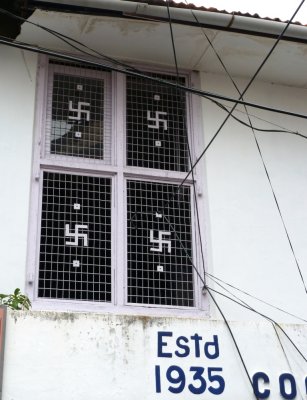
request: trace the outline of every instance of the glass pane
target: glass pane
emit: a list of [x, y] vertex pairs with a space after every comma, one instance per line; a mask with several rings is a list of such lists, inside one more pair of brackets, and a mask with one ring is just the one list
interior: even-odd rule
[[127, 200], [128, 206], [128, 299], [130, 303], [194, 307], [193, 276], [193, 267], [191, 263], [192, 251], [191, 219], [190, 210], [190, 187], [184, 185], [177, 194], [177, 185], [148, 182], [129, 180], [127, 184], [128, 196]]
[[104, 178], [45, 172], [43, 180], [41, 238], [39, 271], [38, 296], [48, 298], [81, 300], [88, 301], [111, 301], [111, 179]]
[[88, 158], [100, 159], [104, 159], [104, 80], [98, 79], [55, 73], [53, 79], [52, 103], [50, 145], [50, 153]]
[[[188, 156], [187, 139], [186, 116], [186, 100], [184, 92], [160, 83], [134, 77], [127, 77], [127, 165], [134, 166], [184, 172], [188, 170]], [[172, 76], [157, 74], [150, 74], [154, 77], [176, 83], [177, 78]], [[186, 79], [180, 78], [180, 84], [184, 84]]]

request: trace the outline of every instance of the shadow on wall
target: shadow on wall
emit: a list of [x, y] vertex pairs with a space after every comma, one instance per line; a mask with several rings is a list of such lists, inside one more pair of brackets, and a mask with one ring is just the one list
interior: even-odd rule
[[[19, 35], [21, 28], [22, 21], [9, 15], [10, 14], [5, 14], [1, 12], [0, 15], [0, 35], [13, 39], [14, 39]], [[0, 8], [18, 16], [25, 18], [29, 18], [33, 11], [29, 12], [26, 5], [27, 1], [25, 0], [0, 0]]]

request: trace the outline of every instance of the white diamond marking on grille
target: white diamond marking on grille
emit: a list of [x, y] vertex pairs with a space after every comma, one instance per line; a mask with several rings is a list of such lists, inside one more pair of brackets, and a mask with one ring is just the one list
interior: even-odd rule
[[154, 235], [153, 230], [150, 230], [150, 243], [157, 244], [158, 244], [158, 247], [156, 247], [150, 248], [150, 251], [156, 252], [160, 252], [160, 254], [163, 250], [163, 245], [167, 245], [167, 249], [168, 253], [171, 253], [171, 242], [172, 241], [163, 239], [163, 236], [170, 236], [171, 234], [171, 232], [163, 231], [158, 231], [158, 239], [154, 239]]
[[156, 101], [160, 101], [160, 95], [154, 95], [154, 100]]
[[157, 267], [157, 271], [160, 272], [164, 272], [164, 267], [162, 265], [158, 265]]
[[81, 205], [78, 203], [74, 203], [74, 210], [80, 210], [81, 209]]
[[65, 236], [74, 238], [74, 241], [69, 241], [71, 242], [66, 241], [65, 243], [66, 245], [79, 246], [79, 238], [82, 239], [83, 239], [83, 243], [86, 248], [88, 245], [88, 235], [85, 233], [79, 233], [79, 229], [88, 229], [88, 225], [79, 225], [77, 224], [76, 223], [74, 232], [70, 232], [70, 226], [69, 224], [65, 224]]
[[155, 140], [155, 146], [157, 147], [161, 147], [162, 144], [161, 141], [157, 140], [156, 142]]
[[77, 113], [77, 116], [69, 116], [68, 118], [72, 120], [78, 120], [78, 122], [81, 118], [82, 114], [85, 114], [86, 116], [86, 120], [89, 121], [90, 121], [90, 111], [82, 108], [84, 106], [89, 107], [90, 105], [90, 103], [86, 102], [78, 102], [78, 108], [74, 109], [72, 103], [72, 101], [69, 101], [69, 111]]
[[75, 268], [80, 267], [80, 261], [78, 260], [73, 260], [73, 267], [77, 267]]
[[77, 90], [79, 91], [83, 91], [83, 85], [79, 84], [77, 86]]
[[148, 129], [149, 128], [159, 129], [161, 122], [163, 125], [163, 129], [166, 130], [168, 129], [167, 124], [167, 120], [161, 118], [161, 116], [166, 116], [167, 114], [166, 112], [158, 111], [155, 112], [155, 116], [153, 117], [151, 117], [151, 111], [147, 111], [147, 120], [151, 122], [155, 122], [155, 125], [148, 125]]
[[75, 137], [77, 138], [81, 138], [82, 137], [82, 133], [80, 132], [75, 132]]

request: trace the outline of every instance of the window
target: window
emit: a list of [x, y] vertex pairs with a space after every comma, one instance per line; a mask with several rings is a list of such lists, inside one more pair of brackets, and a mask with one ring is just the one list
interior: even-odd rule
[[[193, 310], [203, 308], [203, 300], [199, 294], [200, 284], [196, 271], [198, 240], [194, 226], [193, 185], [189, 179], [178, 190], [178, 186], [190, 168], [188, 142], [193, 120], [190, 100], [183, 91], [164, 84], [161, 80], [175, 83], [178, 79], [170, 73], [144, 70], [152, 79], [124, 75], [76, 64], [70, 64], [42, 58], [39, 81], [37, 127], [38, 133], [35, 147], [33, 196], [33, 216], [38, 214], [40, 218], [31, 218], [33, 231], [37, 237], [37, 247], [30, 246], [28, 283], [35, 303], [48, 307], [61, 306], [79, 309], [112, 307], [142, 307]], [[180, 83], [185, 84], [190, 75], [180, 76]]]
[[38, 297], [47, 298], [111, 302], [111, 179], [97, 176], [89, 176], [43, 171], [43, 180], [40, 251], [38, 285]]
[[103, 163], [111, 163], [111, 133], [110, 74], [98, 70], [89, 70], [68, 66], [59, 65], [54, 62], [49, 65], [48, 95], [47, 104], [46, 137], [46, 155], [77, 157], [84, 160], [86, 159], [90, 161], [96, 160]]
[[[192, 256], [191, 208], [190, 187], [184, 185], [175, 201], [171, 200], [177, 189], [175, 184], [139, 181], [128, 179], [127, 184], [127, 198], [128, 212], [127, 216], [128, 228], [128, 301], [137, 304], [153, 304], [177, 306], [194, 306], [193, 268], [189, 260]], [[165, 203], [170, 202], [166, 208]], [[176, 240], [175, 234], [180, 240]]]

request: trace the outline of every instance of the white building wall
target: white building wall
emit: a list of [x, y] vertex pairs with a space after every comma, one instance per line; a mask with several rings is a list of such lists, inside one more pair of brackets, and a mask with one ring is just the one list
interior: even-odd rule
[[[193, 383], [190, 368], [196, 365], [205, 368], [206, 381], [209, 368], [222, 368], [221, 375], [225, 382], [225, 390], [219, 396], [205, 392], [206, 398], [239, 399], [249, 400], [255, 397], [226, 325], [211, 303], [211, 320], [176, 316], [170, 318], [109, 314], [40, 312], [10, 312], [7, 322], [3, 389], [3, 400], [106, 399], [169, 399], [176, 396], [169, 392], [165, 374], [170, 365], [176, 365], [183, 370], [187, 379], [185, 389], [175, 397], [186, 400], [195, 398], [188, 389], [188, 384]], [[245, 291], [301, 317], [307, 319], [305, 293], [251, 131], [231, 119], [209, 149], [203, 166], [205, 187], [202, 195], [207, 197], [206, 222], [206, 258], [209, 272]], [[2, 47], [0, 61], [0, 85], [2, 94], [0, 99], [1, 119], [0, 146], [1, 185], [0, 208], [2, 227], [0, 234], [2, 264], [0, 271], [0, 292], [11, 292], [17, 287], [24, 288], [27, 246], [31, 238], [27, 238], [32, 159], [37, 57], [13, 49]], [[306, 363], [281, 331], [276, 332], [270, 322], [216, 294], [215, 297], [228, 320], [232, 329], [251, 377], [257, 372], [264, 372], [270, 377], [270, 384], [264, 385], [261, 381], [261, 389], [270, 388], [270, 400], [281, 400], [278, 378], [284, 373], [291, 373], [296, 381], [299, 399], [306, 395]], [[306, 279], [307, 251], [306, 241], [307, 235], [307, 185], [306, 140], [286, 133], [259, 133], [257, 135], [279, 204], [298, 260]], [[304, 104], [307, 90], [263, 83], [255, 83], [248, 95], [248, 100], [305, 113]], [[234, 293], [261, 312], [281, 322], [293, 323], [282, 326], [302, 353], [306, 355], [306, 325], [293, 325], [302, 322], [228, 287]], [[203, 104], [204, 137], [207, 144], [225, 117], [225, 113], [204, 99]], [[202, 89], [236, 96], [227, 79], [217, 75], [202, 74]], [[304, 121], [274, 114], [251, 110], [254, 114], [292, 130], [305, 133]], [[184, 358], [176, 356], [176, 339], [184, 335], [189, 341], [190, 354]], [[204, 344], [213, 341], [214, 334], [218, 336], [219, 356], [210, 360], [204, 353]], [[165, 336], [162, 352], [171, 353], [172, 357], [158, 357], [158, 332], [171, 332], [173, 337]], [[195, 343], [190, 337], [196, 334], [203, 336], [200, 357], [195, 356]], [[161, 393], [156, 393], [155, 366], [161, 366]], [[252, 118], [256, 127], [271, 128], [268, 123]], [[217, 290], [223, 290], [207, 277], [207, 284]], [[247, 121], [243, 114], [235, 113], [238, 117]], [[245, 81], [239, 81], [241, 87], [245, 86]]]
[[36, 68], [37, 56], [33, 54], [1, 45], [0, 52], [0, 113], [1, 117], [0, 128], [0, 147], [1, 151], [0, 162], [0, 185], [1, 189], [0, 202], [0, 219], [1, 223], [0, 236], [0, 252], [1, 256], [0, 279], [0, 293], [12, 292], [17, 287], [24, 289], [26, 269], [26, 255], [28, 240], [27, 234], [28, 224], [29, 203], [32, 150], [35, 93], [36, 81]]
[[[198, 398], [231, 400], [236, 399], [255, 400], [252, 388], [226, 326], [223, 322], [209, 321], [187, 318], [151, 318], [139, 316], [42, 312], [9, 312], [7, 323], [5, 361], [3, 388], [3, 400], [52, 400], [56, 399], [77, 400], [133, 400], [137, 397], [146, 400], [156, 399], [167, 400], [174, 398], [182, 400], [189, 400]], [[265, 384], [260, 378], [258, 390], [270, 389], [270, 400], [281, 400], [286, 397], [280, 396], [279, 377], [284, 373], [290, 373], [295, 381], [298, 399], [305, 399], [306, 392], [305, 383], [306, 373], [305, 362], [279, 329], [275, 332], [270, 323], [236, 322], [230, 324], [251, 379], [256, 372], [263, 372], [270, 378], [270, 384]], [[300, 350], [307, 353], [306, 326], [283, 326]], [[180, 393], [172, 393], [168, 387], [178, 388], [179, 382], [173, 384], [166, 379], [166, 370], [173, 365], [180, 368], [185, 374], [186, 382]], [[188, 385], [193, 384], [195, 388], [201, 388], [203, 384], [196, 376], [193, 382], [195, 370], [189, 371], [191, 367], [204, 367], [203, 375], [208, 387], [201, 393], [193, 395]], [[218, 389], [221, 383], [207, 379], [210, 368], [217, 368], [221, 370], [211, 370], [212, 376], [219, 375], [225, 383], [225, 388], [218, 394], [212, 394], [208, 388]], [[160, 367], [161, 392], [157, 391], [155, 375], [156, 366]], [[186, 350], [178, 347], [177, 339], [184, 336], [187, 341], [180, 343], [187, 345]], [[286, 381], [287, 392], [291, 393], [288, 383]], [[179, 375], [173, 371], [172, 375], [175, 379]], [[198, 345], [194, 335], [198, 335]]]
[[[249, 129], [230, 119], [206, 154], [204, 171], [206, 186], [204, 193], [208, 200], [205, 243], [207, 264], [209, 272], [251, 294], [306, 319], [305, 292], [292, 254], [252, 135]], [[2, 96], [0, 100], [1, 118], [1, 187], [0, 208], [2, 227], [0, 234], [2, 265], [0, 272], [0, 292], [11, 292], [17, 287], [23, 289], [26, 275], [26, 260], [27, 242], [32, 239], [27, 237], [35, 102], [37, 56], [2, 46], [0, 59]], [[307, 198], [307, 165], [305, 156], [307, 141], [299, 137], [283, 133], [259, 133], [257, 135], [295, 252], [306, 281], [307, 249], [306, 243], [307, 231], [307, 210], [305, 206]], [[256, 82], [248, 93], [248, 100], [283, 108], [288, 108], [304, 113], [304, 100], [307, 90]], [[226, 114], [210, 102], [203, 100], [204, 139], [208, 143]], [[202, 74], [202, 89], [237, 96], [227, 79], [218, 75]], [[256, 315], [231, 302], [215, 295], [227, 318], [231, 320], [250, 320], [259, 319]], [[304, 133], [304, 121], [274, 114], [251, 110], [255, 114], [290, 129]], [[258, 310], [282, 322], [298, 322], [292, 318], [238, 292], [234, 292]], [[256, 126], [271, 128], [269, 124], [253, 119]], [[211, 305], [212, 318], [222, 318]], [[223, 290], [215, 285], [207, 278], [208, 285], [218, 290]], [[243, 114], [236, 113], [237, 116], [247, 121]], [[239, 81], [243, 88], [246, 82]]]
[[[263, 165], [251, 130], [230, 118], [207, 152], [206, 156], [208, 208], [210, 219], [210, 230], [208, 234], [211, 244], [208, 250], [210, 263], [209, 269], [212, 274], [264, 300], [307, 319], [306, 295]], [[307, 147], [307, 140], [297, 136], [285, 133], [256, 133], [261, 151], [298, 261], [306, 283], [307, 279], [307, 165], [306, 161]], [[305, 114], [306, 89], [302, 89], [257, 82], [249, 90], [245, 99], [249, 101]], [[225, 118], [226, 113], [210, 102], [204, 99], [203, 107], [205, 141], [209, 142]], [[248, 108], [250, 113], [288, 129], [307, 135], [305, 120]], [[239, 98], [228, 78], [215, 75], [202, 75], [202, 89]], [[227, 318], [240, 320], [257, 318], [252, 313], [216, 295]], [[234, 291], [240, 297], [259, 310], [281, 321], [293, 321], [290, 317]], [[279, 128], [253, 117], [252, 122], [255, 127], [271, 129]], [[235, 111], [235, 116], [249, 122], [244, 114]], [[248, 82], [237, 80], [243, 90]], [[212, 285], [212, 281], [208, 278], [208, 285]], [[222, 288], [215, 286], [218, 291]], [[237, 109], [243, 110], [242, 106]]]

